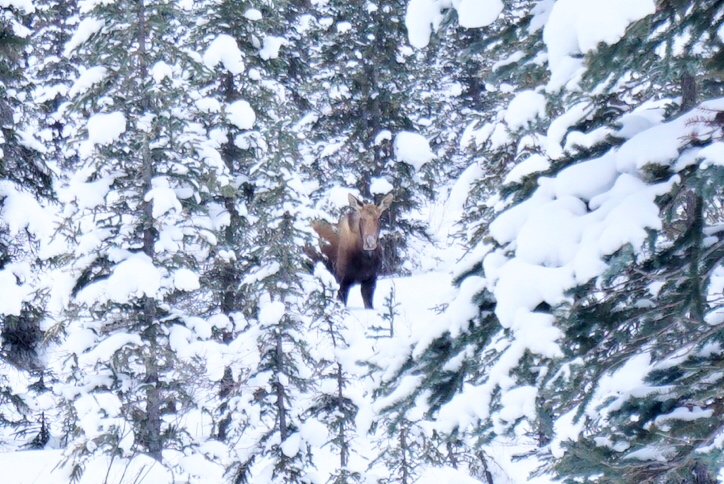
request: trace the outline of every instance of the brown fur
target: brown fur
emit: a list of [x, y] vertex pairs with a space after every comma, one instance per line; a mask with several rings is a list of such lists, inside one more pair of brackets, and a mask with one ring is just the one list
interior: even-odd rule
[[392, 194], [388, 194], [379, 205], [362, 203], [350, 194], [349, 198], [352, 211], [342, 216], [335, 227], [324, 221], [313, 221], [312, 228], [319, 234], [321, 255], [310, 249], [304, 249], [313, 260], [324, 262], [326, 266], [334, 275], [340, 286], [338, 297], [346, 305], [350, 286], [360, 283], [365, 308], [371, 309], [378, 271], [381, 265], [382, 251], [378, 241], [380, 229], [380, 215], [388, 208], [392, 201]]

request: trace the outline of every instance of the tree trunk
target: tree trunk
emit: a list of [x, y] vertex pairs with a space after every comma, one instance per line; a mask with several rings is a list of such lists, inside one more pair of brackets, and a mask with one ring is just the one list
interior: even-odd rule
[[[346, 440], [345, 429], [345, 421], [343, 417], [340, 421], [340, 425], [338, 433], [338, 436], [340, 448], [340, 468], [344, 469], [348, 466], [349, 451], [349, 447]], [[337, 402], [337, 407], [340, 413], [343, 415], [344, 400], [343, 393], [344, 383], [342, 367], [340, 363], [337, 363]], [[336, 347], [336, 342], [334, 346]]]
[[702, 276], [700, 272], [701, 252], [703, 241], [704, 219], [704, 203], [703, 198], [699, 190], [690, 192], [689, 206], [687, 208], [689, 220], [689, 234], [691, 246], [690, 245], [689, 256], [690, 266], [689, 270], [691, 306], [690, 311], [690, 316], [692, 320], [698, 321], [704, 325], [705, 301]]
[[[158, 351], [156, 319], [156, 301], [149, 297], [144, 297], [143, 304], [143, 311], [139, 318], [144, 328], [145, 337], [149, 342], [149, 353], [146, 358], [146, 378], [144, 383], [146, 387], [146, 401], [145, 415], [141, 427], [142, 440], [146, 444], [149, 455], [160, 461], [162, 457], [163, 444], [161, 437], [161, 410], [163, 398], [159, 384]], [[141, 103], [144, 109], [150, 109], [150, 100], [145, 90], [149, 76], [147, 63], [146, 40], [148, 36], [146, 22], [144, 0], [138, 0], [138, 73], [141, 83]], [[149, 258], [154, 259], [156, 235], [153, 223], [153, 203], [144, 199], [142, 203], [143, 219], [143, 251]], [[144, 195], [151, 190], [154, 173], [153, 161], [151, 156], [149, 140], [144, 138], [141, 154], [142, 176], [142, 187]]]
[[689, 111], [696, 105], [697, 99], [697, 89], [695, 76], [688, 71], [685, 71], [680, 80], [682, 101], [680, 111], [683, 113]]
[[161, 391], [159, 387], [159, 379], [158, 368], [155, 361], [155, 353], [152, 348], [150, 357], [146, 363], [148, 376], [146, 382], [147, 387], [146, 394], [146, 418], [142, 425], [142, 431], [149, 455], [158, 461], [162, 461], [162, 455], [163, 445], [161, 437], [161, 406], [162, 398]]
[[[279, 329], [276, 336], [276, 375], [277, 381], [275, 382], [276, 390], [276, 404], [277, 408], [280, 437], [280, 442], [284, 442], [287, 438], [288, 432], [286, 410], [284, 398], [284, 387], [280, 381], [280, 377], [283, 373], [284, 368], [283, 353], [283, 340], [281, 331]], [[280, 468], [284, 469], [286, 466], [286, 457], [283, 452], [280, 452]]]
[[411, 482], [410, 479], [411, 478], [408, 467], [407, 456], [407, 428], [400, 428], [399, 441], [401, 456], [401, 484], [407, 484]]
[[494, 484], [493, 476], [489, 469], [488, 460], [484, 452], [480, 450], [477, 455], [481, 462], [483, 466], [483, 473], [482, 477], [484, 477], [486, 484]]

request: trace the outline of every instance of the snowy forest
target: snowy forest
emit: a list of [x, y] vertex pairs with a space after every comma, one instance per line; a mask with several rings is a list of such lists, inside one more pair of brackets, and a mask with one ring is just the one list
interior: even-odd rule
[[[0, 83], [0, 482], [11, 484], [313, 483], [407, 484], [630, 483], [713, 484], [724, 482], [724, 1], [709, 0], [1, 0]], [[346, 306], [337, 299], [338, 284], [328, 267], [308, 257], [319, 244], [314, 221], [335, 222], [350, 210], [349, 194], [369, 203], [392, 202], [380, 217], [382, 260], [373, 309], [365, 309], [356, 285]]]

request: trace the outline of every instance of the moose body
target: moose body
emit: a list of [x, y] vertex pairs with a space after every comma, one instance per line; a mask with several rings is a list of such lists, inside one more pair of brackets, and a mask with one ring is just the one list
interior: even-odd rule
[[382, 263], [382, 250], [378, 242], [380, 227], [380, 216], [392, 203], [392, 193], [385, 196], [379, 205], [362, 203], [349, 193], [350, 206], [354, 209], [341, 217], [336, 227], [322, 221], [313, 222], [312, 227], [320, 237], [320, 248], [323, 255], [319, 256], [316, 252], [309, 253], [313, 260], [323, 262], [334, 275], [339, 285], [338, 297], [346, 305], [350, 288], [355, 284], [360, 284], [363, 302], [366, 309], [373, 309], [373, 298], [378, 273]]

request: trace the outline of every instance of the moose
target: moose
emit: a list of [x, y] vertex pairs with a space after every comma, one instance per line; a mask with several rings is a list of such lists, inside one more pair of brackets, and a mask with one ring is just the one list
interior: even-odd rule
[[317, 220], [312, 223], [312, 228], [320, 237], [320, 248], [322, 255], [308, 248], [307, 253], [314, 262], [322, 261], [334, 276], [339, 285], [338, 297], [346, 306], [350, 287], [355, 284], [361, 284], [361, 292], [365, 309], [373, 309], [373, 298], [377, 277], [382, 261], [382, 249], [378, 242], [380, 230], [380, 217], [384, 211], [390, 207], [394, 196], [390, 193], [384, 197], [379, 204], [364, 204], [350, 193], [348, 197], [352, 210], [342, 216], [335, 227], [326, 221]]

